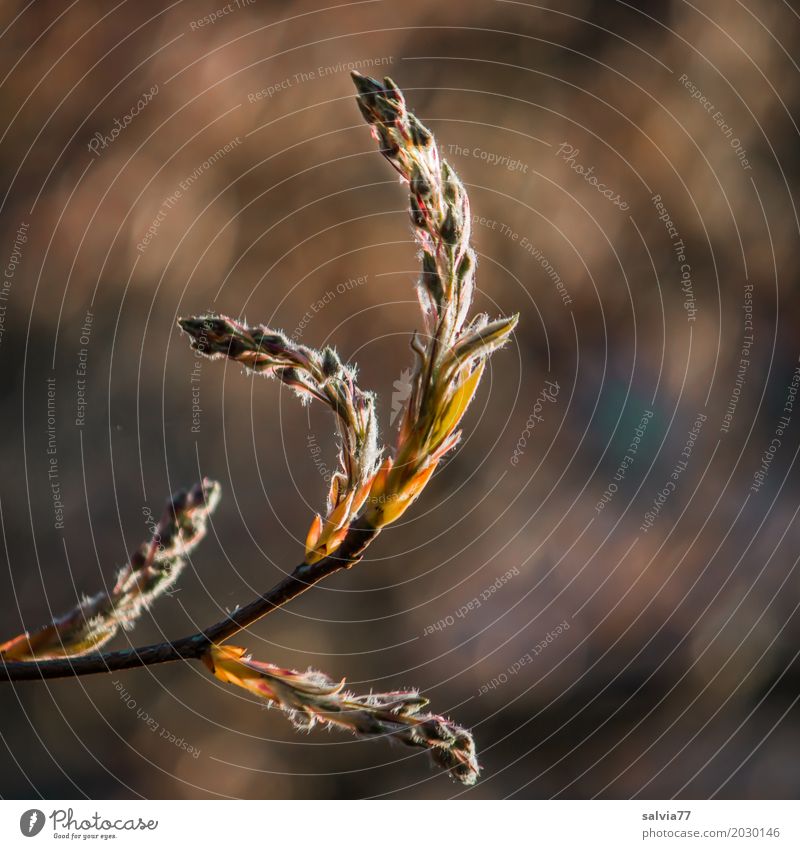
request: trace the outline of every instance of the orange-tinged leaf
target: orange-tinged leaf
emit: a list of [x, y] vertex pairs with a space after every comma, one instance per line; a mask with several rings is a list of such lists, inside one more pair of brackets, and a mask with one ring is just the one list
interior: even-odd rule
[[431, 442], [436, 447], [455, 429], [465, 412], [474, 395], [483, 372], [484, 365], [482, 362], [463, 382], [456, 390], [442, 415], [438, 419]]
[[317, 696], [335, 695], [343, 689], [345, 681], [337, 682], [317, 680], [306, 673], [282, 668], [272, 664], [252, 660], [245, 648], [225, 644], [212, 646], [202, 659], [205, 664], [219, 680], [239, 686], [259, 696], [275, 701], [280, 701], [284, 688], [290, 687], [301, 693]]
[[401, 492], [389, 498], [381, 505], [380, 516], [380, 526], [383, 527], [392, 523], [399, 519], [415, 500], [427, 483], [437, 466], [437, 462], [432, 462], [416, 474], [409, 482], [405, 484]]
[[55, 624], [50, 624], [30, 633], [23, 633], [0, 645], [0, 657], [8, 661], [20, 661], [47, 660], [84, 655], [104, 645], [115, 634], [115, 628], [110, 626], [105, 627], [101, 625], [94, 631], [85, 634], [79, 638], [68, 632], [61, 633]]
[[325, 520], [324, 531], [325, 534], [331, 533], [340, 528], [349, 518], [354, 496], [354, 492], [351, 491], [346, 498], [341, 501]]
[[354, 515], [360, 510], [371, 490], [375, 476], [373, 476], [359, 489], [356, 491], [351, 508], [351, 514]]
[[384, 527], [396, 521], [400, 518], [405, 511], [411, 505], [411, 498], [398, 496], [381, 505], [379, 516], [380, 527]]
[[317, 514], [312, 522], [306, 538], [306, 554], [310, 553], [316, 546], [322, 530], [322, 520], [319, 514]]
[[0, 656], [7, 660], [21, 660], [30, 655], [31, 650], [28, 635], [26, 632], [15, 637], [0, 645]]
[[332, 478], [331, 484], [328, 497], [328, 509], [332, 510], [339, 501], [340, 491], [340, 477], [335, 473]]
[[432, 459], [438, 463], [442, 456], [458, 444], [461, 438], [462, 431], [458, 430], [451, 433], [441, 444], [432, 455]]
[[431, 752], [436, 763], [448, 769], [453, 776], [466, 784], [474, 783], [479, 771], [471, 735], [441, 716], [420, 713], [429, 702], [415, 690], [357, 695], [344, 690], [344, 679], [338, 682], [313, 669], [301, 672], [254, 660], [243, 648], [227, 645], [213, 645], [203, 656], [203, 662], [220, 681], [240, 687], [281, 709], [297, 729], [308, 730], [319, 724], [329, 728], [336, 727], [350, 731], [362, 738], [388, 737]]
[[369, 493], [370, 501], [378, 501], [385, 493], [387, 481], [391, 470], [393, 466], [393, 458], [387, 457], [382, 464], [375, 476]]
[[438, 464], [435, 462], [430, 462], [428, 466], [416, 474], [406, 489], [406, 494], [409, 499], [415, 499], [425, 486], [435, 470]]
[[306, 563], [312, 564], [333, 553], [339, 546], [346, 535], [352, 520], [352, 515], [358, 508], [353, 506], [357, 493], [351, 491], [334, 509], [324, 521], [320, 520], [319, 529], [311, 542], [316, 521], [312, 525], [306, 547]]
[[341, 544], [350, 528], [350, 523], [346, 523], [336, 530], [331, 532], [326, 538], [323, 544], [318, 547], [318, 551], [324, 556], [332, 554]]

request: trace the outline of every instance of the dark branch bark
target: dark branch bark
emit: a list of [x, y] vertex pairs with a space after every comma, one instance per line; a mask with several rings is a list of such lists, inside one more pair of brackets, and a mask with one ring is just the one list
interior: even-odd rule
[[137, 648], [53, 660], [5, 662], [0, 655], [0, 681], [34, 680], [81, 676], [135, 668], [185, 659], [199, 659], [212, 644], [220, 643], [292, 600], [323, 579], [342, 569], [349, 568], [360, 560], [366, 548], [378, 533], [377, 529], [357, 521], [335, 554], [312, 565], [304, 563], [268, 591], [244, 607], [238, 609], [225, 619], [196, 634], [173, 641]]

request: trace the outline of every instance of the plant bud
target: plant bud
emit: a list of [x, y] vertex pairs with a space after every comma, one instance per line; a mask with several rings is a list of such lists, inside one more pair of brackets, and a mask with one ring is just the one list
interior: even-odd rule
[[457, 242], [460, 228], [454, 211], [452, 207], [448, 207], [444, 220], [440, 226], [440, 234], [443, 241], [448, 245], [452, 245]]
[[326, 378], [330, 379], [339, 377], [342, 371], [342, 363], [334, 349], [327, 347], [323, 350], [322, 363], [322, 371]]
[[474, 269], [474, 257], [469, 249], [464, 255], [459, 263], [457, 270], [457, 275], [458, 279], [463, 281]]
[[415, 116], [409, 115], [408, 126], [409, 132], [413, 142], [417, 146], [423, 148], [427, 147], [433, 143], [433, 135]]

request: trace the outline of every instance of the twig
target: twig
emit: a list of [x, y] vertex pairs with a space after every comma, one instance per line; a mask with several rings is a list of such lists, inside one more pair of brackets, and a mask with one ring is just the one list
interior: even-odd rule
[[14, 662], [5, 661], [0, 655], [0, 681], [15, 681], [49, 679], [88, 675], [141, 667], [187, 659], [200, 659], [212, 645], [222, 642], [300, 595], [318, 582], [342, 569], [349, 568], [360, 560], [365, 549], [377, 534], [377, 530], [356, 521], [336, 554], [312, 564], [302, 563], [288, 576], [262, 595], [244, 607], [238, 609], [225, 619], [196, 634], [179, 639], [142, 647], [104, 653], [93, 653], [78, 657], [53, 660]]

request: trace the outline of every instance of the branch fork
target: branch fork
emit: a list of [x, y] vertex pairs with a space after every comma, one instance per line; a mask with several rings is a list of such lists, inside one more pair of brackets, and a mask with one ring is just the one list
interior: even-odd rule
[[466, 786], [476, 782], [479, 772], [472, 735], [442, 716], [422, 712], [429, 702], [415, 690], [355, 695], [320, 672], [290, 670], [252, 659], [245, 649], [227, 644], [227, 640], [337, 571], [355, 566], [380, 530], [398, 520], [425, 488], [443, 456], [459, 443], [461, 421], [479, 385], [488, 357], [508, 340], [518, 316], [490, 320], [484, 313], [468, 319], [475, 286], [476, 256], [470, 244], [470, 208], [466, 190], [453, 169], [441, 158], [432, 133], [407, 108], [402, 92], [389, 77], [380, 82], [353, 71], [358, 106], [386, 158], [408, 187], [411, 224], [420, 251], [422, 270], [417, 286], [424, 331], [414, 335], [415, 370], [392, 454], [379, 444], [374, 394], [358, 387], [356, 368], [342, 362], [334, 347], [317, 350], [292, 341], [279, 331], [214, 314], [179, 319], [179, 325], [196, 351], [209, 359], [230, 359], [249, 371], [277, 379], [307, 403], [317, 400], [333, 412], [339, 438], [338, 468], [331, 481], [324, 511], [314, 517], [307, 534], [304, 560], [289, 576], [248, 604], [203, 631], [178, 640], [112, 652], [97, 652], [122, 629], [129, 630], [148, 607], [174, 584], [191, 553], [203, 537], [220, 497], [220, 485], [207, 479], [171, 498], [150, 541], [137, 548], [111, 590], [88, 597], [49, 624], [0, 644], [0, 680], [15, 681], [94, 674], [186, 659], [200, 659], [219, 680], [242, 688], [282, 710], [296, 727], [308, 730], [318, 724], [342, 728], [362, 737], [384, 736], [430, 753], [433, 760]]

